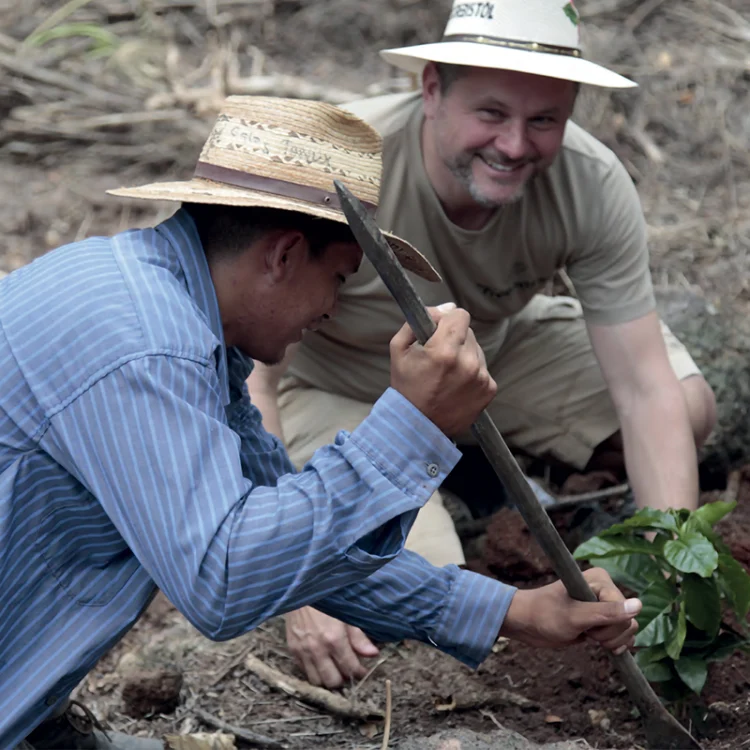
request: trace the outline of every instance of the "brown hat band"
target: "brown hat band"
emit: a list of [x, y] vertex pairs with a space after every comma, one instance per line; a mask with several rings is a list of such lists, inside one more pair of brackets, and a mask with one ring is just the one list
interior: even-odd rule
[[[325, 206], [341, 210], [340, 200], [337, 194], [313, 187], [301, 185], [286, 181], [219, 166], [205, 162], [199, 161], [194, 172], [194, 177], [205, 179], [242, 188], [254, 190]], [[376, 205], [362, 200], [362, 204], [372, 213], [377, 209]]]
[[442, 42], [469, 42], [503, 47], [513, 49], [569, 56], [578, 58], [582, 56], [580, 50], [569, 47], [557, 46], [533, 42], [521, 42], [513, 40], [490, 36], [470, 34], [453, 34], [442, 37]]

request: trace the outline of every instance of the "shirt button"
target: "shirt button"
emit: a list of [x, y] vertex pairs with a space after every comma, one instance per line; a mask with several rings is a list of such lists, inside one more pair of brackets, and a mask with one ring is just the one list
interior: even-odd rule
[[435, 463], [428, 463], [426, 469], [428, 474], [431, 478], [435, 478], [439, 473], [439, 466]]

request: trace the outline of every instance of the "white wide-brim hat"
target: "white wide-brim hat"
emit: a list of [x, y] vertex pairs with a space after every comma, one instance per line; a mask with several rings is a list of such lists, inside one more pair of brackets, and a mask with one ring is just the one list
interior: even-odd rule
[[630, 88], [638, 84], [604, 67], [583, 58], [580, 43], [580, 18], [573, 1], [564, 0], [491, 0], [484, 2], [470, 2], [455, 0], [442, 40], [438, 42], [382, 51], [381, 55], [387, 62], [413, 73], [421, 73], [427, 61], [516, 71], [609, 88]]

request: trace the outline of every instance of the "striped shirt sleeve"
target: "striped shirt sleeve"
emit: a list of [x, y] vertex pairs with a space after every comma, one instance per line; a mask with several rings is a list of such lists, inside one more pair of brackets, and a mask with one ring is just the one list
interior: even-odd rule
[[[340, 434], [334, 445], [322, 448], [300, 474], [283, 474], [289, 461], [261, 429], [253, 430], [253, 413], [229, 415], [222, 403], [216, 370], [207, 363], [178, 356], [142, 356], [117, 367], [52, 416], [45, 442], [50, 453], [101, 503], [109, 518], [154, 581], [199, 630], [213, 639], [232, 638], [272, 616], [311, 603], [364, 580], [399, 554], [416, 513], [455, 465], [460, 454], [435, 426], [393, 390], [385, 394], [366, 421], [350, 435]], [[243, 423], [239, 432], [231, 428], [228, 419]]]
[[361, 628], [373, 639], [381, 641], [411, 639], [429, 643], [474, 668], [485, 659], [496, 639], [516, 589], [500, 582], [451, 565], [441, 568], [435, 567], [414, 552], [406, 550], [367, 579], [314, 604], [317, 609]]

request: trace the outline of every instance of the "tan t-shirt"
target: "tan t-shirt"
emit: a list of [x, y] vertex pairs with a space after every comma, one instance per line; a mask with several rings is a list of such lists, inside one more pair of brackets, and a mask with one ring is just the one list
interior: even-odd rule
[[[596, 324], [612, 324], [637, 319], [654, 309], [644, 218], [636, 191], [624, 167], [610, 150], [574, 123], [567, 124], [563, 145], [553, 165], [528, 185], [520, 201], [500, 208], [482, 230], [470, 231], [457, 227], [446, 216], [425, 172], [421, 149], [422, 102], [420, 93], [381, 96], [346, 106], [377, 129], [383, 137], [383, 177], [377, 219], [380, 226], [408, 240], [430, 260], [444, 280], [434, 284], [412, 276], [417, 291], [428, 306], [452, 300], [471, 313], [473, 328], [490, 361], [496, 361], [511, 316], [523, 308], [559, 268], [566, 268], [582, 304], [586, 320]], [[368, 402], [376, 400], [389, 385], [389, 342], [405, 319], [372, 266], [364, 259], [360, 270], [343, 285], [338, 315], [317, 332], [306, 334], [289, 372], [313, 386]]]

